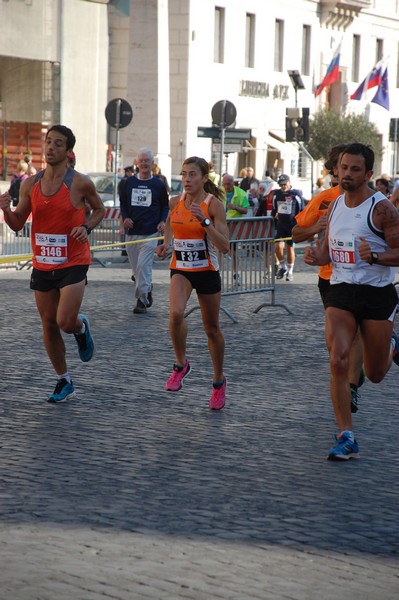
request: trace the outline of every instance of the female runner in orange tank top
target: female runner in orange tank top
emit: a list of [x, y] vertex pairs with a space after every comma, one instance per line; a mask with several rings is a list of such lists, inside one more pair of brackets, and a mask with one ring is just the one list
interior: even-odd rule
[[225, 405], [226, 379], [223, 372], [224, 354], [224, 338], [219, 326], [219, 316], [221, 296], [221, 283], [217, 258], [217, 251], [225, 253], [229, 252], [229, 237], [224, 206], [221, 200], [223, 192], [209, 180], [209, 165], [203, 158], [191, 157], [184, 161], [181, 172], [184, 191], [181, 195], [172, 197], [169, 202], [170, 212], [165, 226], [164, 243], [157, 247], [157, 255], [164, 258], [173, 239], [173, 253], [171, 261], [170, 310], [169, 330], [176, 357], [173, 371], [165, 386], [167, 391], [177, 391], [181, 389], [184, 379], [192, 369], [186, 355], [187, 324], [184, 316], [187, 303], [194, 288], [197, 293], [204, 329], [208, 339], [208, 346], [214, 369], [212, 394], [209, 404], [210, 409], [219, 410]]

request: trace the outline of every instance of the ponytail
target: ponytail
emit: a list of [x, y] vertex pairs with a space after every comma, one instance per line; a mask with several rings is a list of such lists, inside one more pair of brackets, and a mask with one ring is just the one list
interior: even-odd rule
[[215, 185], [215, 183], [208, 179], [205, 183], [204, 186], [204, 190], [207, 192], [212, 194], [220, 200], [224, 199], [224, 193], [222, 189]]

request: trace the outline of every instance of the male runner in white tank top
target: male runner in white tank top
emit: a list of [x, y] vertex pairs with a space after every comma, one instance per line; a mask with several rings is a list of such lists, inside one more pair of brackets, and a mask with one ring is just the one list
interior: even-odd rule
[[368, 379], [374, 383], [381, 382], [394, 360], [399, 365], [399, 338], [393, 330], [393, 322], [398, 299], [393, 283], [395, 272], [394, 267], [399, 265], [399, 214], [385, 196], [379, 192], [373, 192], [368, 184], [373, 175], [374, 153], [370, 147], [359, 143], [354, 143], [347, 146], [340, 158], [338, 166], [339, 183], [344, 192], [329, 208], [326, 234], [323, 243], [305, 249], [304, 261], [310, 265], [322, 265], [332, 261], [333, 269], [326, 304], [326, 342], [330, 357], [331, 383], [331, 396], [339, 432], [336, 438], [336, 445], [329, 451], [328, 458], [334, 460], [346, 460], [359, 457], [359, 448], [353, 433], [348, 374], [349, 351], [359, 326], [364, 350], [364, 366]]

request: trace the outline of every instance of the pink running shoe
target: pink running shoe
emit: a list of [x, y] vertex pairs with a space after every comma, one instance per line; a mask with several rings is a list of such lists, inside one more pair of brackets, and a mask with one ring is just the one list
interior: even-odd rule
[[164, 388], [168, 391], [179, 391], [182, 387], [183, 383], [183, 379], [191, 372], [191, 368], [189, 363], [187, 359], [184, 367], [180, 367], [174, 363], [173, 371], [171, 375], [167, 381]]
[[223, 384], [219, 387], [213, 387], [212, 395], [209, 404], [209, 408], [215, 410], [219, 410], [223, 408], [225, 404], [226, 394], [226, 376], [224, 379]]

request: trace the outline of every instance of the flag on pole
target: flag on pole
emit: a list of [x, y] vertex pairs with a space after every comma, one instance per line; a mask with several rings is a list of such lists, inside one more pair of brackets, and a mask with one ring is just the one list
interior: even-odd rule
[[383, 74], [377, 91], [371, 102], [378, 104], [389, 111], [389, 99], [388, 76], [388, 70], [386, 67]]
[[379, 61], [373, 68], [362, 82], [355, 91], [350, 97], [351, 100], [362, 100], [367, 90], [373, 88], [371, 87], [379, 86], [381, 82], [382, 75], [383, 61]]
[[315, 96], [319, 96], [325, 87], [329, 86], [333, 83], [339, 79], [339, 66], [340, 58], [341, 44], [339, 44], [327, 69], [326, 74], [320, 84], [316, 86], [315, 91]]

